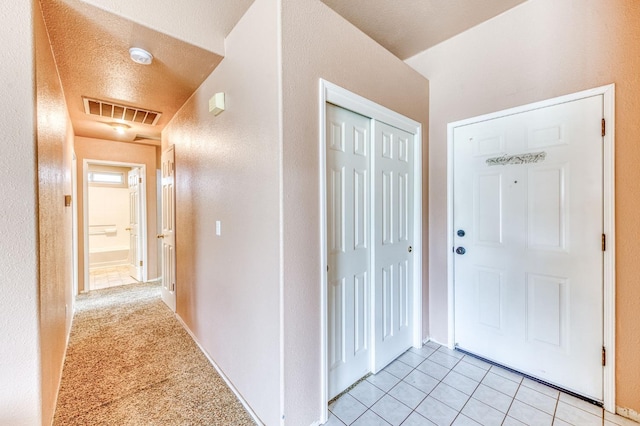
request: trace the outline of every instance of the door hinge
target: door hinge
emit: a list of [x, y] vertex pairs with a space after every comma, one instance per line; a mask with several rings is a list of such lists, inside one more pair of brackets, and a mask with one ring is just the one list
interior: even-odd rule
[[606, 134], [606, 120], [603, 118], [601, 122], [601, 135], [603, 138]]
[[603, 345], [602, 350], [602, 366], [606, 366], [606, 349]]
[[604, 234], [602, 234], [602, 251], [606, 251], [606, 235]]
[[140, 265], [142, 267], [143, 265], [143, 261], [140, 261], [139, 263], [139, 267]]

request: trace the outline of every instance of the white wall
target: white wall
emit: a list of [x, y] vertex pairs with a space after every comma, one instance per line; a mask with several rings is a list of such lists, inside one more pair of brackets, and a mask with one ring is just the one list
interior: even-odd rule
[[0, 157], [0, 178], [6, 186], [0, 206], [0, 235], [2, 235], [0, 263], [0, 286], [2, 293], [0, 300], [0, 405], [0, 424], [23, 425], [37, 425], [41, 423], [41, 402], [38, 321], [38, 298], [37, 217], [35, 116], [34, 56], [30, 53], [34, 51], [32, 12], [32, 3], [28, 1], [4, 3], [0, 10], [0, 44], [2, 52], [2, 65], [0, 69], [0, 99], [6, 100], [0, 103], [0, 134], [2, 150]]
[[[125, 229], [129, 227], [129, 190], [125, 187], [117, 187], [95, 186], [90, 184], [88, 188], [88, 202], [89, 230], [89, 251], [105, 251], [111, 249], [121, 249], [124, 247], [129, 247], [129, 232]], [[95, 233], [104, 230], [106, 227], [115, 229], [115, 233], [109, 232], [106, 234], [95, 235]]]

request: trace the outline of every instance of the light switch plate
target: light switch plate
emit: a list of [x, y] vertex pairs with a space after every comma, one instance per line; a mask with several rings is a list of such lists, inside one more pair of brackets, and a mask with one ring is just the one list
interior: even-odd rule
[[221, 221], [217, 220], [219, 221], [216, 221], [216, 235], [219, 236], [221, 235]]

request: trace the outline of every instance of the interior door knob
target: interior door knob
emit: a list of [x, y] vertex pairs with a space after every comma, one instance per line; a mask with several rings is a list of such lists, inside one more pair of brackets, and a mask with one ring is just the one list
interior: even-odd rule
[[162, 234], [158, 234], [157, 237], [159, 239], [163, 239], [165, 236]]
[[133, 229], [131, 227], [127, 227], [126, 229], [125, 227], [125, 230], [130, 231]]
[[466, 253], [466, 249], [463, 247], [459, 247], [455, 250], [456, 252], [456, 253], [460, 255], [464, 255]]

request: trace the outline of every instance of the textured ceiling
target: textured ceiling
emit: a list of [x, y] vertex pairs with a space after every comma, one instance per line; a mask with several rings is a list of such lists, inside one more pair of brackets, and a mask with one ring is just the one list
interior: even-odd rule
[[406, 59], [464, 31], [502, 13], [527, 0], [347, 0], [320, 0], [402, 60]]
[[[81, 136], [112, 140], [157, 144], [162, 130], [178, 110], [222, 60], [222, 52], [224, 39], [254, 0], [187, 0], [177, 3], [173, 0], [143, 0], [135, 2], [128, 0], [40, 0], [53, 51], [57, 64], [75, 134]], [[405, 59], [503, 12], [526, 0], [320, 0], [401, 59]], [[117, 120], [84, 114], [83, 96], [163, 113], [156, 126], [126, 122], [132, 127], [123, 135], [117, 134], [109, 125]], [[154, 55], [153, 64], [148, 66], [136, 64], [129, 59], [128, 48], [143, 47]]]
[[179, 39], [224, 56], [224, 39], [253, 2], [254, 0], [124, 0], [82, 0], [88, 3]]
[[[58, 68], [75, 134], [81, 136], [124, 141], [137, 141], [157, 144], [162, 129], [185, 102], [220, 62], [222, 57], [201, 48], [194, 46], [77, 0], [41, 0], [44, 16]], [[118, 135], [108, 124], [118, 120], [86, 115], [83, 106], [82, 96], [111, 101], [117, 103], [162, 112], [162, 117], [155, 126], [126, 122], [132, 127], [123, 135]], [[128, 49], [134, 46], [144, 48], [153, 54], [154, 62], [147, 66], [134, 63], [129, 57]]]

